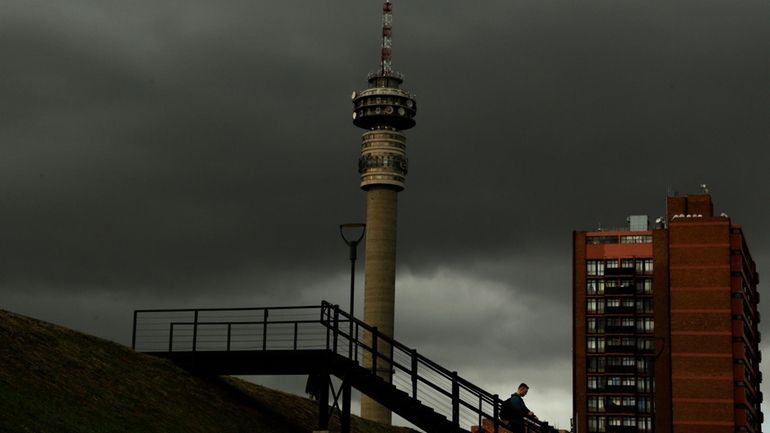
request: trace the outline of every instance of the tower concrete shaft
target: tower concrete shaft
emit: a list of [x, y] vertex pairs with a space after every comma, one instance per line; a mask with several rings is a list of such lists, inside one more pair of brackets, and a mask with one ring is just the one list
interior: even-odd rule
[[[390, 0], [386, 0], [383, 7], [382, 47], [380, 65], [377, 71], [368, 76], [368, 89], [353, 93], [353, 124], [367, 131], [362, 134], [361, 155], [359, 159], [360, 186], [367, 192], [367, 233], [365, 257], [364, 321], [389, 337], [394, 337], [394, 311], [396, 258], [397, 194], [404, 189], [408, 165], [406, 154], [406, 137], [401, 131], [415, 127], [416, 101], [413, 95], [400, 88], [404, 78], [391, 68], [392, 6]], [[391, 411], [363, 395], [361, 405], [361, 416], [367, 419], [390, 424]], [[378, 339], [377, 374], [389, 383], [392, 378], [392, 365], [383, 359], [392, 357], [391, 347]], [[364, 356], [364, 366], [372, 367], [372, 358]]]
[[[397, 192], [394, 188], [386, 186], [375, 186], [367, 190], [367, 229], [364, 306], [364, 321], [373, 326], [386, 335], [394, 336], [394, 311], [395, 289], [397, 205]], [[372, 400], [362, 395], [361, 406], [361, 416], [367, 419], [388, 424], [391, 422], [391, 411]], [[377, 362], [377, 375], [389, 383], [392, 378], [391, 365], [380, 358]], [[378, 352], [390, 357], [392, 347], [379, 339], [378, 344]], [[371, 366], [371, 358], [365, 356], [364, 363], [367, 367]], [[371, 346], [371, 340], [367, 339], [367, 344]]]

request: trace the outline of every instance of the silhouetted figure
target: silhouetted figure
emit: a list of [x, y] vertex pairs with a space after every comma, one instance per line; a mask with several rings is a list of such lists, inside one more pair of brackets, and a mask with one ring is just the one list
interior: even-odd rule
[[521, 383], [516, 391], [510, 398], [503, 401], [500, 416], [501, 419], [513, 433], [525, 433], [525, 428], [524, 419], [526, 416], [537, 420], [537, 416], [524, 404], [523, 397], [528, 393], [529, 387], [525, 383]]
[[307, 381], [305, 391], [311, 399], [318, 400], [322, 387], [326, 386], [325, 380], [325, 376], [321, 374], [314, 373], [309, 375]]

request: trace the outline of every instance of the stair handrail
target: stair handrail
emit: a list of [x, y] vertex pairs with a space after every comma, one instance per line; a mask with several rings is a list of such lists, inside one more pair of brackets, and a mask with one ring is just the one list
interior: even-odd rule
[[[369, 351], [373, 359], [380, 358], [394, 367], [399, 368], [412, 376], [413, 386], [412, 397], [416, 399], [416, 382], [420, 381], [447, 397], [452, 398], [452, 422], [459, 427], [458, 413], [460, 404], [478, 414], [480, 426], [484, 417], [492, 419], [494, 423], [494, 433], [498, 433], [501, 426], [499, 415], [502, 402], [499, 395], [491, 393], [437, 363], [384, 333], [372, 326], [342, 310], [338, 305], [322, 300], [321, 311], [321, 322], [333, 335], [327, 338], [327, 344], [331, 338], [334, 347], [328, 347], [336, 352], [338, 347], [337, 341], [340, 336], [351, 339], [356, 347]], [[419, 374], [415, 369], [415, 363], [426, 366], [431, 370], [452, 381], [452, 391], [448, 392]], [[372, 346], [377, 346], [377, 340], [384, 340], [390, 347], [390, 354], [384, 354], [369, 346], [359, 338], [358, 328], [362, 328], [372, 334]], [[412, 365], [408, 368], [395, 361], [393, 353], [395, 348], [412, 356]], [[531, 431], [547, 431], [551, 429], [547, 422], [542, 422], [530, 419], [526, 420]], [[461, 387], [474, 397], [474, 402], [478, 400], [478, 406], [462, 399], [459, 392]], [[349, 335], [345, 326], [339, 326], [340, 322], [346, 323], [350, 321], [354, 323], [357, 335]], [[492, 413], [488, 413], [483, 410], [483, 403], [487, 403], [492, 409]], [[349, 358], [357, 361], [357, 351], [355, 356], [349, 353]], [[371, 363], [376, 365], [376, 361]]]

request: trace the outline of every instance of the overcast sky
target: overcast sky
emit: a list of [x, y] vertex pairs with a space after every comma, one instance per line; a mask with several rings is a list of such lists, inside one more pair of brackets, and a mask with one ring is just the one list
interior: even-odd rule
[[[366, 87], [366, 74], [379, 63], [380, 0], [205, 1], [201, 0], [68, 1], [5, 0], [0, 6], [0, 307], [129, 344], [133, 308], [313, 305], [324, 299], [347, 306], [349, 261], [336, 226], [365, 219], [365, 193], [358, 188], [357, 162], [361, 131], [351, 124], [351, 92]], [[763, 0], [517, 0], [457, 1], [394, 1], [393, 64], [418, 100], [417, 127], [408, 132], [409, 176], [399, 204], [396, 338], [489, 390], [505, 396], [521, 380], [530, 383], [529, 406], [551, 423], [568, 429], [571, 407], [571, 230], [624, 225], [629, 214], [664, 215], [667, 191], [698, 192], [700, 183], [708, 183], [717, 211], [742, 224], [760, 274], [770, 274], [770, 184], [770, 2]]]

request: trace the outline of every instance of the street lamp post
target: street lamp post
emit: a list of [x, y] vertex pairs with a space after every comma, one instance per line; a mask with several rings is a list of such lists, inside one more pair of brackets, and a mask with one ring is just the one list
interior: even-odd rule
[[[357, 246], [364, 237], [366, 229], [366, 224], [360, 223], [349, 223], [340, 225], [340, 233], [343, 240], [349, 247], [349, 258], [351, 262], [350, 296], [349, 315], [350, 313], [349, 342], [349, 356], [352, 356], [353, 332], [354, 304], [355, 284], [355, 262], [357, 258]], [[347, 231], [348, 236], [345, 235]]]

